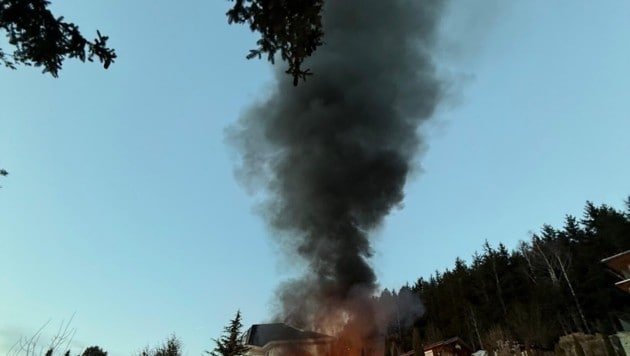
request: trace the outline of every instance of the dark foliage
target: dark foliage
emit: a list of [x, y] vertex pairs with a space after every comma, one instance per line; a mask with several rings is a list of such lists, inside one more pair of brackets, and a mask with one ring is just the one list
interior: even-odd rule
[[274, 63], [275, 53], [280, 52], [281, 58], [288, 63], [287, 73], [293, 76], [295, 85], [297, 85], [300, 79], [305, 80], [310, 73], [309, 69], [303, 69], [302, 65], [305, 59], [311, 55], [322, 43], [323, 33], [321, 15], [323, 0], [229, 0], [234, 2], [234, 6], [227, 12], [228, 22], [233, 23], [248, 24], [251, 30], [259, 33], [261, 37], [257, 42], [258, 48], [250, 50], [246, 58], [250, 59], [256, 57], [260, 58], [265, 54], [270, 62]]
[[106, 69], [113, 63], [116, 57], [115, 51], [107, 46], [108, 37], [97, 31], [97, 37], [91, 41], [87, 40], [80, 32], [78, 26], [69, 22], [65, 22], [63, 17], [55, 17], [48, 8], [51, 2], [44, 0], [0, 0], [0, 29], [4, 30], [8, 39], [8, 44], [16, 48], [11, 55], [0, 48], [0, 62], [10, 68], [15, 69], [17, 64], [23, 64], [29, 66], [43, 67], [43, 73], [49, 73], [56, 78], [65, 58], [77, 58], [82, 61], [98, 59]]
[[236, 314], [234, 318], [230, 321], [229, 325], [224, 328], [224, 334], [219, 339], [215, 340], [216, 346], [213, 351], [206, 351], [206, 354], [213, 356], [238, 356], [245, 355], [249, 349], [247, 346], [245, 346], [241, 337], [241, 329], [243, 325], [241, 319], [240, 309]]
[[[423, 342], [431, 343], [457, 335], [476, 349], [496, 349], [498, 341], [516, 341], [527, 347], [553, 349], [553, 345], [561, 335], [573, 332], [600, 333], [610, 334], [621, 329], [618, 318], [630, 316], [630, 296], [613, 286], [616, 280], [600, 261], [604, 258], [630, 249], [630, 199], [624, 212], [605, 205], [599, 206], [587, 202], [582, 220], [567, 215], [563, 228], [556, 228], [546, 225], [527, 242], [523, 242], [511, 253], [502, 243], [496, 249], [486, 242], [483, 246], [483, 254], [475, 254], [469, 266], [458, 257], [454, 267], [441, 273], [437, 271], [427, 280], [420, 278], [412, 288], [424, 300], [426, 312], [421, 330]], [[411, 350], [412, 328], [406, 328], [398, 338], [402, 340], [405, 348]], [[398, 298], [397, 294], [385, 291], [379, 299]], [[399, 329], [390, 327], [389, 333], [400, 333]]]
[[106, 352], [99, 347], [97, 346], [90, 346], [83, 352], [82, 356], [107, 356], [107, 352]]
[[139, 356], [182, 356], [182, 343], [175, 335], [171, 335], [164, 344], [158, 346], [152, 349], [150, 349], [147, 347], [140, 352]]

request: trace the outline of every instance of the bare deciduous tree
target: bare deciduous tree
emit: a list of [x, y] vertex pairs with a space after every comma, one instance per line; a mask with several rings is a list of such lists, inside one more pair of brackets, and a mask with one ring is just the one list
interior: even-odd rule
[[71, 328], [71, 324], [74, 317], [74, 313], [66, 323], [62, 320], [56, 333], [50, 341], [47, 347], [39, 343], [44, 329], [50, 324], [51, 320], [46, 321], [31, 337], [23, 336], [13, 344], [7, 353], [7, 356], [51, 356], [58, 350], [66, 350], [64, 355], [69, 356], [70, 354], [69, 348], [77, 329]]

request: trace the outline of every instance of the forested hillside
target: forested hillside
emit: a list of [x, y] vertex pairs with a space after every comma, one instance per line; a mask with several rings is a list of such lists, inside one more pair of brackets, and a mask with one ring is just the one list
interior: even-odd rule
[[[540, 231], [511, 251], [502, 244], [495, 248], [486, 242], [479, 253], [474, 254], [469, 265], [458, 257], [451, 269], [433, 274], [428, 279], [420, 278], [413, 286], [405, 286], [420, 295], [426, 306], [426, 314], [421, 322], [424, 344], [458, 335], [475, 349], [493, 347], [498, 340], [511, 340], [533, 347], [552, 348], [560, 335], [580, 331], [587, 333], [613, 333], [621, 328], [618, 318], [630, 316], [630, 295], [612, 286], [618, 280], [600, 261], [604, 258], [630, 249], [630, 199], [627, 199], [624, 212], [605, 205], [596, 206], [588, 201], [581, 218], [567, 216], [562, 227], [543, 226]], [[401, 330], [395, 323], [388, 328], [391, 335], [399, 339], [407, 350], [411, 345], [411, 330]], [[398, 293], [385, 290], [378, 299], [397, 298]]]

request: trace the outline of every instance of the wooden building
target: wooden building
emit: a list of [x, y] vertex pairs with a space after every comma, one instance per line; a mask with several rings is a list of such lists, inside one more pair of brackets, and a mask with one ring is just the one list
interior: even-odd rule
[[603, 263], [614, 273], [619, 277], [620, 281], [615, 283], [616, 287], [630, 294], [630, 250], [628, 250], [607, 258], [606, 258], [601, 261]]
[[[473, 351], [461, 338], [457, 337], [452, 337], [452, 338], [428, 345], [424, 347], [424, 356], [471, 356]], [[400, 355], [403, 356], [413, 356], [415, 352], [411, 351]]]

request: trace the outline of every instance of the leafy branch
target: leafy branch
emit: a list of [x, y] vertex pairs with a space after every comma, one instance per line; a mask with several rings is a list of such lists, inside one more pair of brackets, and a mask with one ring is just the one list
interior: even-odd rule
[[65, 58], [77, 58], [83, 62], [98, 59], [107, 70], [117, 57], [115, 51], [107, 46], [108, 36], [103, 36], [98, 30], [96, 37], [90, 41], [81, 34], [77, 25], [64, 21], [63, 17], [56, 18], [48, 8], [50, 1], [44, 0], [0, 0], [0, 29], [6, 33], [9, 45], [16, 47], [12, 54], [7, 53], [0, 47], [0, 60], [7, 68], [16, 69], [17, 63], [29, 66], [43, 67], [43, 73], [49, 73], [56, 78]]
[[321, 20], [321, 12], [324, 0], [229, 0], [235, 2], [234, 6], [226, 13], [229, 23], [248, 24], [252, 31], [260, 33], [260, 38], [257, 42], [258, 48], [250, 50], [247, 59], [260, 58], [265, 54], [269, 62], [274, 63], [276, 53], [280, 52], [281, 59], [287, 62], [289, 66], [285, 73], [293, 75], [293, 84], [297, 85], [300, 79], [304, 80], [312, 74], [309, 69], [303, 69], [302, 66], [305, 59], [313, 54], [322, 43], [323, 32]]

